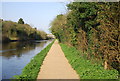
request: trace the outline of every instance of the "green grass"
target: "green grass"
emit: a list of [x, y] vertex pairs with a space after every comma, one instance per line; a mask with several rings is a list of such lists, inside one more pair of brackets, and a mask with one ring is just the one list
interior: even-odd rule
[[19, 75], [13, 76], [17, 79], [22, 79], [29, 80], [33, 79], [31, 80], [35, 79], [34, 80], [36, 79], [40, 69], [40, 67], [42, 64], [44, 59], [51, 47], [54, 41], [51, 43], [39, 53], [35, 56], [34, 57], [30, 62], [30, 63], [27, 64], [23, 69], [21, 75]]
[[104, 70], [103, 66], [97, 64], [93, 64], [88, 60], [84, 59], [78, 50], [74, 47], [70, 47], [64, 44], [60, 44], [63, 51], [66, 57], [71, 65], [76, 71], [78, 74], [81, 80], [82, 79], [118, 79], [118, 71], [114, 69], [110, 70]]

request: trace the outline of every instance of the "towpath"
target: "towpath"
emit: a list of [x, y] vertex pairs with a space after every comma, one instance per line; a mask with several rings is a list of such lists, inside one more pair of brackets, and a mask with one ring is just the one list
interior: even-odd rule
[[57, 40], [53, 43], [53, 44], [51, 48], [48, 53], [43, 62], [43, 65], [42, 65], [39, 73], [37, 79], [79, 79], [79, 77], [76, 72], [68, 62], [68, 61], [65, 56]]

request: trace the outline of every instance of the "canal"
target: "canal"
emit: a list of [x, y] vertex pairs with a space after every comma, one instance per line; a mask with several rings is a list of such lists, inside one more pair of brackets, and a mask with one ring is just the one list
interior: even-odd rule
[[2, 69], [2, 73], [0, 73], [0, 76], [2, 76], [2, 79], [8, 79], [13, 78], [14, 75], [20, 75], [22, 71], [22, 70], [26, 65], [27, 64], [29, 63], [31, 59], [43, 49], [50, 43], [53, 41], [51, 40], [43, 40], [41, 41], [22, 42], [13, 42], [1, 44], [2, 46], [2, 48], [0, 48], [0, 61], [1, 59], [0, 63], [3, 65], [0, 65], [0, 69]]

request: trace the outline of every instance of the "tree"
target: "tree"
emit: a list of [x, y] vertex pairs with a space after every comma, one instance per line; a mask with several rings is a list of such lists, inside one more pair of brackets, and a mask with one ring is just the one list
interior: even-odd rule
[[24, 22], [22, 18], [20, 18], [18, 22], [18, 24], [24, 24]]
[[78, 49], [82, 51], [84, 55], [88, 60], [92, 60], [97, 59], [94, 61], [98, 61], [98, 64], [100, 61], [98, 60], [102, 60], [103, 63], [101, 64], [103, 65], [105, 69], [110, 69], [112, 65], [112, 67], [118, 70], [120, 69], [119, 66], [120, 62], [119, 53], [119, 20], [120, 22], [119, 13], [119, 8], [120, 4], [117, 2], [95, 2], [90, 3], [86, 2], [73, 2], [69, 4], [68, 3], [67, 7], [69, 11], [67, 14], [63, 15], [58, 15], [51, 24], [51, 32], [58, 38], [60, 42], [65, 43], [69, 45], [75, 46]]
[[65, 29], [66, 19], [66, 15], [60, 14], [61, 15], [57, 15], [55, 19], [51, 22], [51, 29], [50, 29], [52, 33], [57, 37], [55, 38], [58, 38], [60, 42], [63, 42], [63, 39], [65, 42], [65, 35], [67, 34], [64, 34], [65, 30], [63, 29]]

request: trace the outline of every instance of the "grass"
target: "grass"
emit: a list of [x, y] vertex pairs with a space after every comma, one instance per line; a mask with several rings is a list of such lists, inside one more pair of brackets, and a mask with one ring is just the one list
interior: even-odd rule
[[92, 64], [91, 61], [84, 59], [78, 50], [74, 47], [70, 47], [64, 44], [60, 44], [61, 47], [66, 57], [71, 65], [74, 69], [74, 71], [75, 69], [78, 75], [79, 75], [80, 79], [118, 79], [118, 71], [114, 69], [110, 70], [104, 70], [103, 66], [102, 66], [98, 64]]
[[54, 41], [51, 43], [39, 53], [35, 56], [34, 57], [30, 62], [30, 63], [27, 64], [23, 69], [21, 75], [17, 75], [13, 76], [17, 79], [21, 79], [20, 80], [24, 79], [27, 80], [32, 80], [30, 79], [35, 80], [36, 80], [37, 77], [40, 69], [40, 67], [42, 64], [44, 59], [51, 47], [54, 42]]

